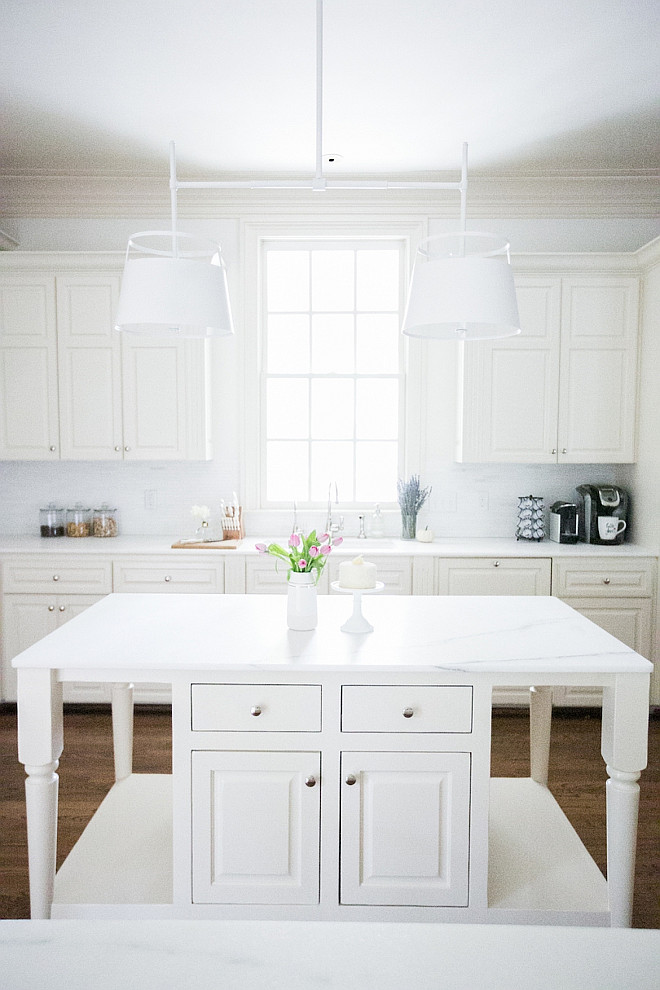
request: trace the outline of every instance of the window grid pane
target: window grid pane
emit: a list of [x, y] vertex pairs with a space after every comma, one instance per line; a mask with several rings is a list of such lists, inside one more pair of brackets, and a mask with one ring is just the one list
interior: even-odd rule
[[326, 501], [329, 482], [337, 482], [341, 503], [395, 502], [402, 376], [400, 368], [400, 270], [402, 254], [400, 247], [381, 249], [343, 244], [336, 247], [282, 250], [281, 245], [266, 249], [265, 340], [264, 345], [266, 413], [265, 418], [266, 457], [265, 504], [296, 500], [299, 506]]

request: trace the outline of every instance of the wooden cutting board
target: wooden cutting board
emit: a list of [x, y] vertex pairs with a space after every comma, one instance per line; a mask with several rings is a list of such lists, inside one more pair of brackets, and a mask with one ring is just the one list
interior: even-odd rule
[[209, 549], [232, 550], [238, 547], [240, 540], [230, 540], [206, 542], [201, 542], [194, 540], [183, 540], [173, 543], [171, 548], [182, 549]]

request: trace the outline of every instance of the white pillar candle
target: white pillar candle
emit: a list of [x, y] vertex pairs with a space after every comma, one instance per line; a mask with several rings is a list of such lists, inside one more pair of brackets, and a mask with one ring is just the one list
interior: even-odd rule
[[339, 583], [341, 587], [360, 590], [375, 588], [376, 584], [376, 568], [375, 564], [364, 561], [361, 555], [350, 561], [343, 562], [339, 566]]

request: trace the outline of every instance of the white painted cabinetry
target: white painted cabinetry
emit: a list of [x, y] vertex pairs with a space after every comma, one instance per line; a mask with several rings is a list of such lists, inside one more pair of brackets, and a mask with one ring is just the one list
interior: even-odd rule
[[549, 595], [551, 587], [551, 560], [547, 558], [441, 558], [436, 560], [437, 586], [437, 593], [443, 595]]
[[3, 276], [0, 282], [0, 460], [55, 460], [60, 458], [59, 434], [55, 277], [39, 274], [12, 274]]
[[120, 275], [107, 271], [80, 273], [1, 273], [0, 278], [0, 459], [151, 460], [201, 460], [210, 458], [210, 392], [208, 380], [208, 342], [200, 340], [157, 340], [117, 333], [112, 326], [120, 288]]
[[[652, 657], [652, 641], [653, 598], [656, 576], [656, 563], [654, 558], [604, 559], [583, 558], [579, 560], [568, 558], [553, 561], [553, 593], [593, 622], [645, 657]], [[555, 690], [555, 703], [566, 705], [600, 705], [602, 698], [601, 690], [582, 687], [563, 687]]]
[[639, 282], [635, 276], [605, 275], [540, 276], [521, 274], [515, 278], [523, 332], [518, 337], [480, 343], [478, 347], [463, 345], [459, 398], [459, 433], [457, 460], [468, 462], [567, 463], [614, 463], [635, 461], [636, 380]]

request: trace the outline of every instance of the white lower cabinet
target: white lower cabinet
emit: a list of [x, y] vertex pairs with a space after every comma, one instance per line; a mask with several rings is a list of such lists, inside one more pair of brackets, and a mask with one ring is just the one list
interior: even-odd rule
[[[103, 595], [43, 595], [6, 594], [3, 598], [2, 616], [3, 646], [4, 655], [7, 659], [3, 666], [2, 695], [4, 700], [16, 701], [16, 673], [10, 662], [11, 658], [29, 647], [101, 599]], [[102, 702], [110, 700], [107, 685], [74, 683], [64, 685], [64, 701], [78, 701]]]
[[340, 902], [347, 905], [468, 906], [468, 885], [470, 784], [470, 753], [441, 753], [343, 752], [342, 757]]
[[549, 595], [551, 587], [551, 560], [547, 558], [437, 558], [437, 593], [443, 595]]
[[320, 753], [292, 752], [213, 752], [199, 751], [192, 754], [192, 901], [198, 904], [314, 904], [319, 900], [320, 800]]

